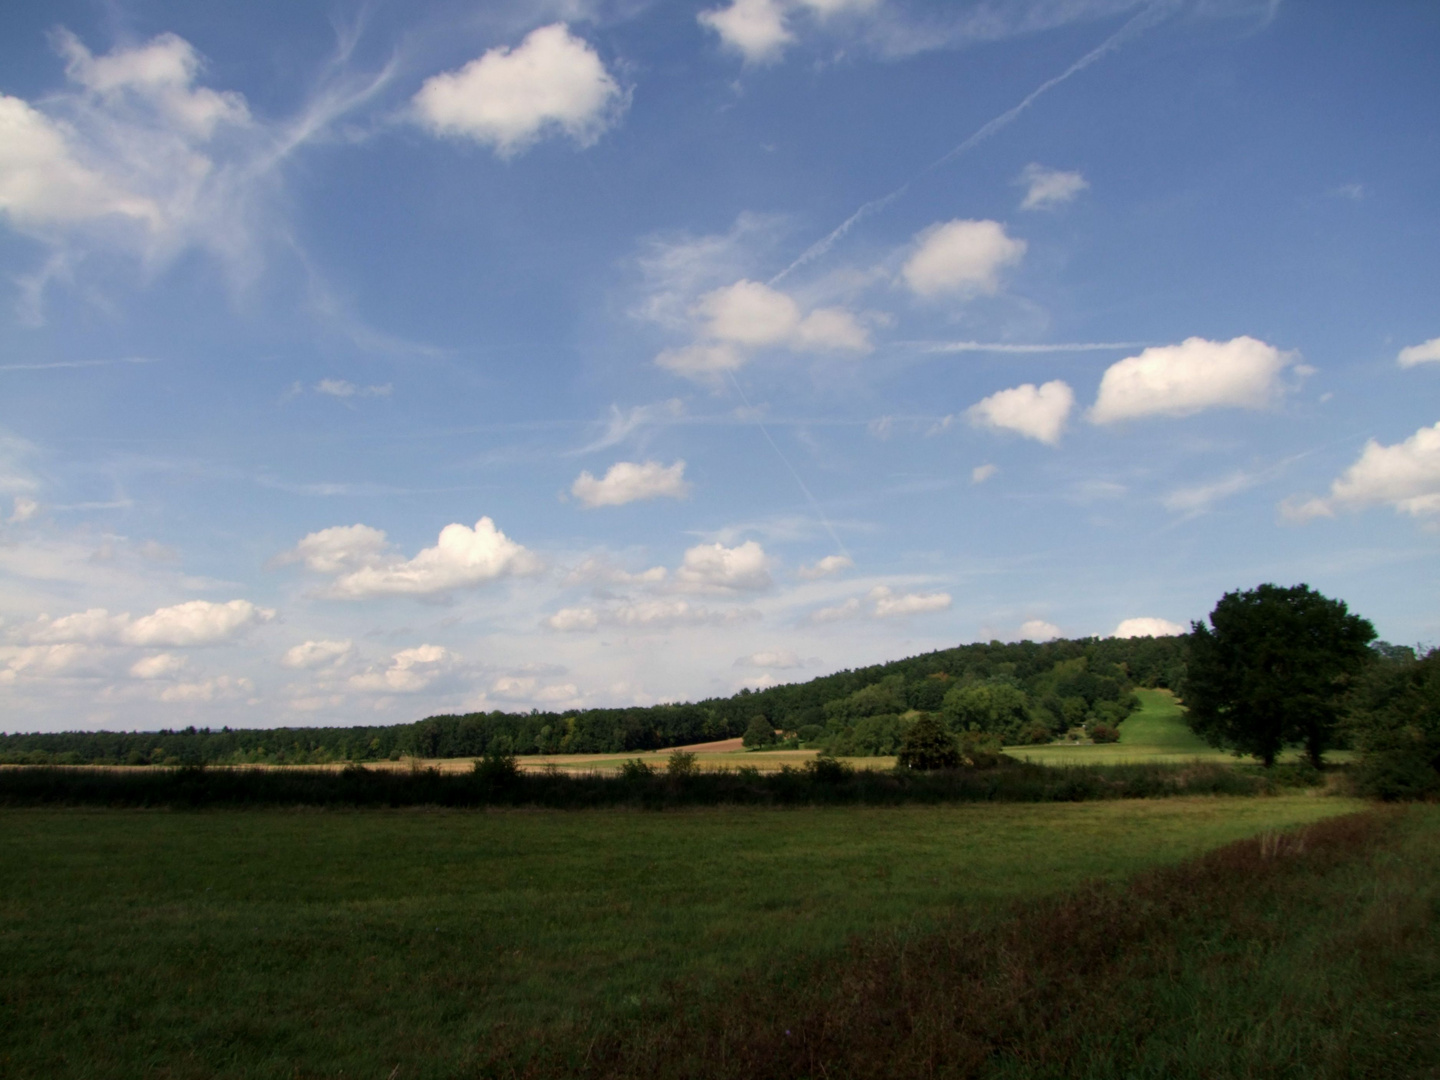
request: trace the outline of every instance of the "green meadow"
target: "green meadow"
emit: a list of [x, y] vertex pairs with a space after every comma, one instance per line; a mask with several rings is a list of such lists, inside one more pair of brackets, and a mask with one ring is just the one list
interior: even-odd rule
[[[1031, 947], [1027, 979], [1088, 978], [1093, 958], [1059, 954], [1120, 932], [1139, 900], [1126, 899], [1132, 883], [1248, 837], [1274, 837], [1365, 808], [1358, 800], [1293, 789], [1281, 795], [899, 806], [707, 807], [672, 810], [130, 810], [32, 807], [0, 809], [0, 1075], [8, 1077], [249, 1077], [728, 1076], [832, 1075], [813, 1062], [853, 1063], [852, 1075], [888, 1075], [885, 1053], [925, 1071], [925, 1027], [952, 1006], [938, 997], [919, 1007], [920, 1028], [872, 1042], [854, 1035], [846, 1008], [885, 1014], [895, 957], [969, 935], [967, 949], [1000, 965], [979, 990], [1006, 984], [1010, 952]], [[1177, 878], [1154, 941], [1130, 927], [1130, 974], [1097, 977], [1054, 1006], [1055, 1037], [1031, 1032], [1037, 1055], [994, 1054], [1035, 1020], [1023, 997], [994, 1005], [987, 1041], [955, 1044], [960, 1057], [985, 1044], [985, 1064], [954, 1075], [1059, 1076], [1081, 1056], [1088, 1076], [1114, 1076], [1142, 1037], [1150, 1065], [1135, 1075], [1296, 1075], [1346, 1058], [1369, 1028], [1395, 1027], [1396, 1061], [1411, 1061], [1440, 989], [1435, 961], [1436, 815], [1409, 816], [1409, 856], [1347, 854], [1336, 877], [1326, 854], [1268, 900], [1251, 885], [1254, 867], [1193, 879], [1220, 890], [1181, 919], [1192, 886]], [[1195, 739], [1167, 691], [1139, 691], [1144, 706], [1122, 724], [1120, 743], [1011, 749], [1050, 765], [1234, 761]], [[1226, 1017], [1264, 1013], [1269, 992], [1292, 1004], [1253, 1059], [1294, 1065], [1247, 1072], [1247, 1042]], [[1349, 904], [1368, 955], [1387, 958], [1379, 968], [1325, 955], [1330, 912]], [[789, 1025], [820, 1024], [811, 1066], [794, 1058], [789, 1043], [767, 1044], [775, 1016]], [[1287, 904], [1297, 929], [1278, 944], [1259, 934]], [[705, 765], [732, 768], [759, 756], [717, 746]], [[1364, 1021], [1335, 1026], [1339, 987]], [[1303, 1033], [1324, 1043], [1324, 1053], [1287, 1047]], [[714, 1064], [714, 1054], [751, 1062], [737, 1073]], [[1204, 1013], [1205, 1031], [1187, 1033], [1188, 1017]], [[1132, 1039], [1126, 1017], [1149, 1016]], [[1237, 955], [1259, 965], [1231, 971]]]
[[[1134, 691], [1142, 706], [1119, 725], [1120, 740], [1116, 743], [1100, 744], [1058, 742], [1036, 746], [1007, 747], [1006, 752], [1015, 757], [1046, 765], [1126, 764], [1133, 763], [1183, 763], [1197, 760], [1254, 764], [1250, 759], [1237, 759], [1229, 752], [1212, 747], [1193, 733], [1185, 722], [1183, 708], [1169, 690], [1138, 689]], [[1326, 758], [1337, 763], [1349, 760], [1350, 755], [1343, 751], [1331, 751]], [[1282, 761], [1300, 761], [1300, 751], [1292, 750], [1281, 756]]]
[[677, 983], [706, 994], [744, 976], [839, 952], [853, 935], [920, 933], [946, 917], [981, 917], [1018, 898], [1055, 893], [1092, 878], [1117, 880], [1257, 832], [1294, 826], [1354, 809], [1352, 801], [1298, 793], [1266, 798], [1203, 798], [1044, 805], [640, 811], [368, 812], [8, 810], [0, 816], [0, 1068], [6, 1077], [155, 1076], [387, 1076], [456, 1076], [499, 1035], [546, 1046], [637, 1017]]

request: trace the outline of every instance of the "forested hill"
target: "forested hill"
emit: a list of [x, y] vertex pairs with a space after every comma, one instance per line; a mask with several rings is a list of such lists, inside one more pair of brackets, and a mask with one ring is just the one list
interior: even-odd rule
[[0, 763], [98, 763], [165, 764], [315, 763], [396, 759], [403, 756], [468, 757], [495, 751], [518, 753], [617, 753], [657, 749], [741, 735], [756, 716], [812, 745], [830, 745], [842, 752], [881, 753], [901, 717], [915, 711], [944, 713], [953, 725], [992, 731], [1007, 741], [1042, 741], [1076, 726], [1123, 719], [1132, 687], [1176, 687], [1184, 677], [1186, 638], [1070, 639], [1039, 643], [978, 643], [784, 685], [693, 703], [541, 713], [481, 713], [433, 716], [414, 723], [389, 726], [255, 729], [189, 729], [131, 733], [88, 732], [0, 735]]

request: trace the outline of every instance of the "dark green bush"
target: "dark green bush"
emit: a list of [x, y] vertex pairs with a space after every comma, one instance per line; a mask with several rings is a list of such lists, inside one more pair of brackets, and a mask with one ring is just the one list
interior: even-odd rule
[[854, 766], [823, 754], [805, 763], [805, 771], [811, 779], [824, 783], [835, 783], [849, 779], [855, 774]]
[[925, 714], [914, 721], [903, 736], [897, 756], [897, 768], [925, 771], [956, 768], [961, 764], [960, 752], [955, 739], [941, 722], [933, 715]]
[[519, 774], [519, 767], [515, 755], [503, 751], [493, 746], [484, 756], [474, 762], [473, 771], [476, 776], [490, 783], [504, 783], [512, 780]]
[[775, 742], [775, 732], [771, 723], [762, 715], [755, 715], [750, 721], [742, 737], [742, 745], [748, 749], [754, 749], [770, 745]]
[[668, 755], [666, 771], [668, 776], [672, 778], [682, 778], [696, 776], [700, 771], [696, 753], [677, 750]]
[[960, 756], [964, 765], [978, 769], [988, 769], [996, 767], [1003, 760], [1008, 760], [1002, 753], [1001, 741], [998, 735], [972, 730], [967, 730], [959, 735], [958, 740]]

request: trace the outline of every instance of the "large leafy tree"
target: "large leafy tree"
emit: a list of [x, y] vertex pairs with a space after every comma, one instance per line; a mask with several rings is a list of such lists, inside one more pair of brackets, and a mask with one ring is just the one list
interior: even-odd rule
[[915, 720], [903, 736], [897, 757], [897, 767], [927, 771], [956, 768], [961, 764], [959, 749], [954, 738], [941, 722], [931, 714], [925, 714]]
[[1375, 645], [1376, 660], [1360, 681], [1350, 701], [1350, 723], [1362, 754], [1359, 772], [1363, 787], [1387, 799], [1418, 797], [1440, 790], [1440, 649], [1433, 649], [1417, 660], [1413, 650], [1381, 643]]
[[1183, 693], [1192, 728], [1210, 743], [1260, 758], [1268, 768], [1287, 744], [1302, 744], [1312, 764], [1319, 766], [1325, 751], [1334, 744], [1342, 697], [1369, 657], [1368, 643], [1376, 637], [1371, 622], [1349, 612], [1344, 602], [1328, 598], [1303, 584], [1287, 588], [1265, 583], [1254, 589], [1225, 594], [1210, 615], [1208, 627], [1203, 621], [1192, 623], [1188, 672]]

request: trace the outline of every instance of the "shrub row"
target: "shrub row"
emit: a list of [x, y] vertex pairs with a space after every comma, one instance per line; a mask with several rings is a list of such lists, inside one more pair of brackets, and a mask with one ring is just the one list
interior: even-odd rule
[[483, 761], [471, 772], [375, 770], [353, 765], [342, 770], [222, 768], [114, 769], [30, 767], [0, 769], [0, 806], [70, 805], [189, 808], [261, 806], [398, 807], [546, 807], [566, 809], [624, 806], [652, 809], [725, 804], [768, 806], [972, 802], [1047, 802], [1205, 794], [1252, 795], [1270, 791], [1274, 781], [1220, 764], [1051, 767], [1006, 760], [993, 769], [963, 768], [931, 772], [857, 770], [823, 757], [803, 768], [763, 774], [755, 770], [655, 772], [636, 766], [615, 774], [516, 771]]

